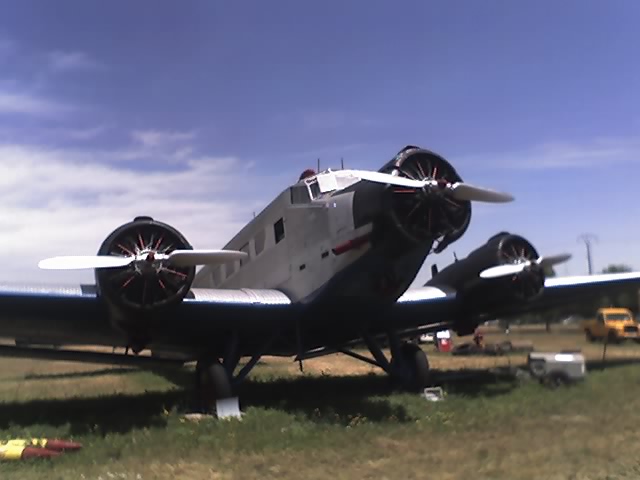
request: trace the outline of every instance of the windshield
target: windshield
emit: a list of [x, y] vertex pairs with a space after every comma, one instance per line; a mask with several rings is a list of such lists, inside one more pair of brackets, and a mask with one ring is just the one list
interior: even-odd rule
[[607, 314], [606, 317], [607, 321], [621, 321], [630, 320], [631, 318], [629, 314], [623, 313], [617, 313], [615, 314]]

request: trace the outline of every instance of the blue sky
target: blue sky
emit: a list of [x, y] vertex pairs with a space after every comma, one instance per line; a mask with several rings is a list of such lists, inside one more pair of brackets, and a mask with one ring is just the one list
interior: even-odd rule
[[636, 194], [640, 169], [640, 64], [636, 61], [639, 42], [640, 3], [634, 1], [442, 2], [412, 1], [237, 2], [87, 1], [46, 2], [42, 1], [3, 2], [0, 24], [0, 186], [2, 246], [8, 257], [2, 279], [39, 278], [35, 264], [42, 255], [93, 253], [110, 230], [137, 214], [148, 213], [177, 225], [197, 247], [220, 247], [244, 222], [320, 156], [323, 166], [338, 166], [343, 156], [348, 167], [376, 169], [407, 143], [434, 149], [452, 162], [466, 181], [514, 193], [517, 201], [510, 205], [477, 206], [468, 235], [435, 259], [442, 265], [451, 261], [453, 249], [460, 257], [498, 231], [509, 230], [526, 235], [543, 254], [567, 251], [576, 255], [559, 273], [585, 273], [584, 249], [575, 238], [584, 231], [599, 235], [593, 252], [597, 270], [612, 262], [626, 262], [640, 269], [640, 252]]

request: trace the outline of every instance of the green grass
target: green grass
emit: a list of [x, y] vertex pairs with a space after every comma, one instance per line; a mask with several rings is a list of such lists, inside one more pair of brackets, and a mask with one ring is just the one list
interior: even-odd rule
[[243, 420], [187, 422], [180, 414], [190, 394], [188, 374], [171, 374], [172, 384], [157, 374], [87, 367], [80, 370], [35, 372], [43, 362], [13, 361], [12, 370], [0, 378], [0, 438], [40, 436], [72, 438], [85, 444], [83, 450], [48, 462], [0, 463], [0, 479], [101, 479], [300, 478], [360, 478], [598, 479], [637, 478], [640, 471], [640, 432], [637, 421], [640, 416], [640, 373], [637, 365], [609, 362], [603, 370], [592, 365], [586, 383], [552, 392], [535, 383], [520, 384], [480, 369], [468, 370], [469, 377], [463, 381], [442, 371], [440, 383], [447, 393], [445, 402], [431, 403], [415, 395], [391, 391], [386, 377], [379, 375], [347, 375], [297, 374], [277, 361], [262, 363], [240, 392]]

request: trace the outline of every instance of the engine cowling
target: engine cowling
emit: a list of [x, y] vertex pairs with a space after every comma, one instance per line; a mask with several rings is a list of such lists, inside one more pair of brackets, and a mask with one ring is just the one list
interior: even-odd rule
[[171, 226], [148, 217], [136, 217], [133, 221], [120, 226], [107, 237], [99, 248], [98, 255], [132, 256], [146, 254], [149, 262], [135, 262], [126, 267], [95, 269], [95, 277], [99, 295], [122, 317], [128, 318], [149, 315], [165, 310], [181, 302], [189, 291], [195, 275], [195, 267], [168, 266], [152, 261], [155, 254], [168, 254], [177, 249], [188, 250], [193, 249], [182, 234]]
[[[544, 288], [545, 274], [541, 266], [534, 262], [540, 257], [534, 246], [523, 237], [506, 232], [502, 232], [493, 236], [483, 245], [472, 252], [466, 257], [453, 263], [441, 271], [429, 281], [426, 285], [446, 285], [452, 287], [465, 298], [465, 302], [471, 310], [476, 311], [481, 308], [503, 303], [530, 301], [540, 295]], [[520, 273], [504, 277], [492, 279], [486, 279], [480, 278], [480, 273], [489, 268], [501, 265], [523, 263], [531, 260], [531, 264]]]
[[528, 262], [532, 263], [521, 272], [498, 280], [510, 293], [513, 299], [524, 301], [529, 301], [539, 296], [542, 292], [544, 288], [545, 278], [545, 273], [542, 267], [534, 262], [539, 258], [539, 254], [532, 244], [522, 237], [515, 235], [506, 235], [498, 241], [497, 250], [497, 265], [514, 264]]
[[[502, 308], [520, 304], [531, 301], [538, 297], [544, 290], [545, 273], [542, 267], [535, 262], [539, 257], [538, 251], [524, 237], [506, 232], [500, 232], [492, 237], [483, 245], [464, 258], [455, 262], [436, 274], [426, 285], [446, 285], [455, 289], [461, 300], [462, 309], [458, 320], [454, 322], [453, 328], [458, 335], [467, 335], [472, 333], [480, 321], [488, 315], [498, 314]], [[519, 273], [499, 278], [487, 279], [480, 278], [480, 273], [489, 268], [502, 265], [523, 263], [528, 261], [532, 263]]]
[[[443, 191], [430, 189], [422, 191], [390, 185], [386, 189], [384, 202], [390, 222], [404, 238], [413, 244], [425, 245], [429, 242], [434, 245], [434, 251], [437, 253], [443, 250], [450, 244], [460, 238], [468, 228], [471, 217], [471, 202], [453, 199]], [[463, 181], [452, 165], [442, 157], [430, 151], [413, 146], [407, 146], [397, 154], [395, 158], [383, 166], [379, 171], [416, 180], [437, 180], [444, 187], [447, 182], [455, 183]]]

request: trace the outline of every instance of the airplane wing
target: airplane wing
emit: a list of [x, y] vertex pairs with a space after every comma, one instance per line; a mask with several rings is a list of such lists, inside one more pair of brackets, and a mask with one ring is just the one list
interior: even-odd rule
[[450, 287], [440, 286], [427, 286], [409, 289], [398, 300], [393, 309], [393, 317], [390, 321], [397, 329], [410, 329], [418, 324], [427, 330], [431, 324], [449, 324], [464, 331], [465, 323], [471, 326], [466, 333], [471, 333], [478, 321], [499, 317], [541, 312], [561, 306], [567, 306], [590, 302], [599, 296], [628, 290], [632, 288], [640, 288], [640, 272], [604, 274], [547, 278], [544, 283], [544, 288], [540, 295], [530, 300], [515, 302], [494, 303], [488, 307], [469, 308], [464, 296]]
[[634, 288], [640, 288], [640, 272], [631, 272], [627, 273], [602, 274], [579, 276], [555, 277], [546, 279], [544, 289], [540, 297], [524, 304], [505, 309], [504, 315], [542, 312], [556, 307], [593, 301], [597, 296], [617, 293]]
[[[104, 300], [98, 296], [95, 285], [62, 286], [0, 285], [0, 337], [22, 339], [27, 343], [54, 345], [58, 344], [73, 345], [83, 344], [109, 346], [127, 346], [129, 339], [122, 331], [114, 327], [112, 315]], [[148, 329], [154, 333], [154, 345], [180, 351], [196, 351], [201, 347], [210, 347], [221, 335], [234, 331], [241, 334], [248, 332], [255, 338], [283, 327], [293, 320], [296, 309], [282, 292], [274, 290], [258, 290], [244, 289], [230, 290], [193, 288], [180, 304], [171, 309], [170, 313], [152, 318]]]

